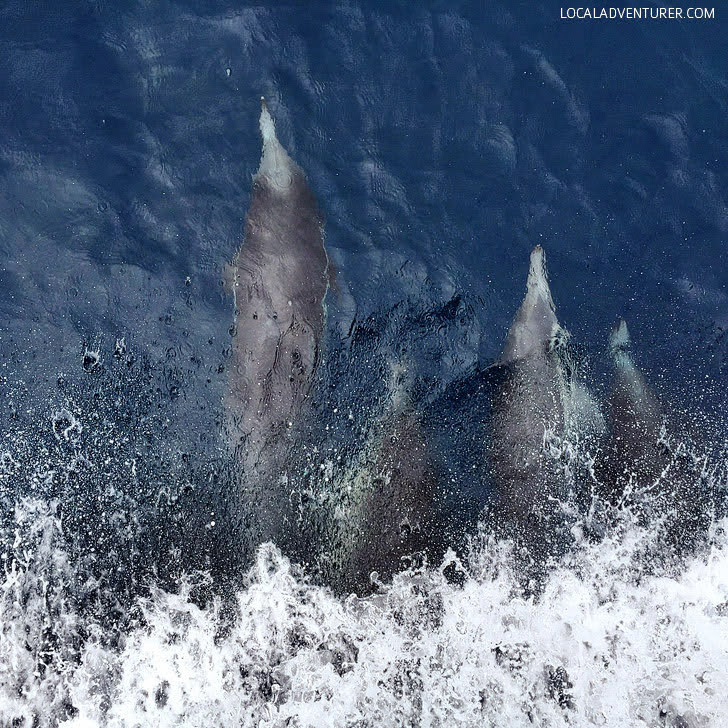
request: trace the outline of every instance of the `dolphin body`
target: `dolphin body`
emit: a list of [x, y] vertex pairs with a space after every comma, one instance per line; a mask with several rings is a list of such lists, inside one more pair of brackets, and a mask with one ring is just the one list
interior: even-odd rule
[[322, 216], [302, 170], [290, 157], [276, 136], [275, 126], [263, 99], [259, 125], [263, 141], [260, 165], [253, 179], [250, 203], [246, 218], [244, 241], [227, 270], [228, 283], [234, 295], [235, 313], [227, 393], [225, 400], [227, 436], [239, 463], [256, 509], [260, 539], [278, 538], [289, 515], [286, 511], [285, 484], [285, 462], [292, 432], [306, 403], [320, 358], [320, 348], [325, 316], [324, 302], [329, 282], [329, 262], [324, 245]]
[[671, 551], [679, 554], [691, 552], [697, 544], [700, 534], [707, 530], [710, 519], [707, 496], [700, 487], [700, 477], [696, 464], [683, 444], [675, 445], [675, 439], [670, 436], [668, 419], [659, 400], [649, 386], [634, 360], [629, 332], [625, 321], [621, 318], [610, 334], [609, 349], [613, 365], [613, 380], [607, 408], [610, 436], [596, 463], [595, 470], [598, 479], [604, 486], [605, 497], [615, 505], [636, 506], [643, 519], [654, 520], [655, 515], [664, 516], [663, 536]]
[[549, 556], [558, 554], [562, 540], [559, 535], [560, 520], [557, 501], [566, 496], [566, 480], [557, 460], [548, 450], [549, 439], [563, 436], [566, 424], [568, 384], [562, 355], [569, 335], [559, 324], [547, 278], [543, 248], [538, 246], [531, 252], [526, 294], [509, 330], [503, 352], [491, 375], [495, 380], [489, 428], [489, 455], [493, 476], [493, 495], [487, 514], [498, 533], [511, 538], [532, 564], [542, 564]]
[[617, 503], [634, 490], [642, 490], [658, 480], [664, 466], [658, 442], [664, 419], [660, 403], [645, 381], [632, 356], [630, 335], [625, 320], [621, 318], [611, 332], [609, 339], [609, 351], [613, 364], [613, 380], [607, 406], [607, 413], [611, 434], [599, 460], [598, 471], [606, 490], [605, 494], [610, 501]]
[[335, 526], [328, 531], [333, 537], [329, 545], [328, 581], [340, 593], [356, 592], [359, 596], [371, 592], [376, 583], [389, 581], [398, 572], [409, 566], [418, 566], [421, 556], [433, 561], [442, 555], [442, 515], [439, 508], [441, 482], [418, 411], [403, 380], [407, 375], [400, 365], [392, 367], [384, 411], [373, 426], [371, 435], [356, 463], [336, 480], [337, 506], [334, 510]]

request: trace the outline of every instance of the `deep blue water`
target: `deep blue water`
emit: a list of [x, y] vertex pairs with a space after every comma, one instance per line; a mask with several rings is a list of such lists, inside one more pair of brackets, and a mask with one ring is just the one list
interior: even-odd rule
[[9, 1], [1, 10], [0, 137], [2, 141], [2, 350], [32, 350], [48, 366], [65, 370], [80, 338], [109, 340], [123, 333], [137, 349], [178, 344], [183, 328], [193, 332], [187, 342], [195, 349], [211, 334], [221, 349], [228, 307], [218, 284], [221, 268], [239, 246], [250, 184], [259, 157], [258, 97], [268, 97], [282, 138], [308, 175], [326, 217], [327, 245], [336, 264], [343, 295], [331, 305], [335, 322], [423, 294], [435, 303], [463, 293], [476, 303], [479, 338], [472, 352], [486, 362], [495, 358], [522, 290], [528, 250], [537, 242], [546, 247], [554, 292], [563, 322], [595, 358], [602, 352], [605, 334], [617, 314], [630, 320], [643, 364], [678, 384], [686, 377], [714, 380], [725, 375], [726, 277], [726, 59], [720, 48], [726, 22], [720, 15], [713, 21], [590, 23], [559, 20], [557, 6], [528, 3], [333, 4], [135, 3], [28, 4]]
[[[524, 290], [529, 252], [536, 243], [544, 246], [559, 319], [570, 332], [588, 384], [600, 394], [607, 382], [606, 336], [618, 315], [629, 320], [639, 363], [667, 406], [702, 424], [708, 448], [724, 450], [728, 343], [728, 15], [719, 7], [712, 21], [562, 21], [557, 3], [505, 2], [232, 3], [228, 2], [8, 2], [0, 3], [0, 456], [4, 519], [22, 495], [57, 498], [74, 547], [129, 566], [122, 587], [135, 595], [134, 573], [163, 572], [180, 542], [190, 552], [180, 568], [204, 566], [225, 575], [240, 567], [229, 536], [245, 529], [217, 433], [230, 344], [233, 303], [222, 287], [222, 270], [240, 246], [252, 177], [260, 162], [259, 97], [265, 95], [282, 142], [305, 171], [325, 218], [326, 245], [337, 279], [327, 299], [326, 353], [314, 397], [319, 417], [312, 434], [324, 455], [344, 446], [356, 451], [356, 437], [335, 411], [372, 415], [382, 388], [381, 354], [394, 350], [414, 363], [418, 403], [443, 416], [432, 428], [446, 439], [455, 415], [440, 402], [449, 384], [496, 360]], [[471, 466], [472, 439], [451, 445], [461, 472]], [[82, 436], [60, 436], [73, 415], [82, 424]], [[478, 499], [482, 484], [462, 481], [458, 486]], [[107, 514], [122, 513], [123, 529]], [[218, 541], [207, 526], [217, 519]]]

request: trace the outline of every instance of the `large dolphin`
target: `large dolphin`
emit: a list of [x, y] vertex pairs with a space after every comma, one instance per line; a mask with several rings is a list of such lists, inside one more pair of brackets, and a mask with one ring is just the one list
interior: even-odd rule
[[565, 402], [568, 390], [562, 355], [568, 335], [558, 322], [547, 278], [543, 248], [538, 246], [531, 252], [526, 294], [509, 330], [503, 352], [495, 367], [496, 379], [489, 430], [489, 448], [494, 490], [490, 513], [498, 530], [513, 539], [519, 547], [525, 547], [529, 558], [539, 563], [556, 552], [560, 542], [558, 501], [566, 495], [565, 479], [557, 461], [548, 450], [549, 442], [562, 436], [565, 428]]
[[253, 180], [250, 204], [246, 219], [244, 241], [228, 269], [228, 282], [234, 294], [235, 306], [234, 331], [226, 399], [227, 433], [247, 481], [253, 489], [250, 496], [256, 500], [262, 538], [275, 538], [285, 512], [273, 483], [284, 477], [283, 464], [289, 444], [289, 436], [306, 402], [320, 358], [320, 346], [324, 325], [324, 300], [328, 287], [329, 262], [324, 245], [322, 216], [302, 170], [291, 158], [277, 138], [273, 120], [263, 99], [259, 125], [263, 141], [261, 162]]
[[683, 552], [691, 550], [699, 536], [707, 527], [710, 516], [706, 494], [701, 490], [699, 472], [690, 452], [688, 433], [681, 433], [681, 440], [675, 437], [659, 399], [648, 385], [633, 356], [631, 338], [625, 321], [621, 318], [613, 328], [609, 340], [609, 349], [613, 365], [613, 381], [607, 409], [611, 434], [596, 463], [596, 475], [604, 486], [606, 497], [616, 505], [633, 506], [644, 510], [643, 517], [653, 518], [657, 515], [664, 518], [663, 532], [672, 551]]

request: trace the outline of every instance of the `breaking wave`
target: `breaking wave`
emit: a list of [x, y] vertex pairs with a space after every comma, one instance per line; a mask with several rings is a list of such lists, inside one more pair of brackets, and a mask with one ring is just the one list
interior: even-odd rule
[[728, 522], [714, 520], [706, 548], [677, 569], [651, 568], [645, 556], [654, 545], [655, 529], [645, 529], [625, 510], [607, 538], [594, 543], [585, 538], [552, 570], [539, 597], [526, 596], [519, 587], [508, 542], [497, 542], [484, 532], [474, 535], [468, 560], [462, 563], [450, 552], [440, 567], [404, 572], [370, 598], [337, 598], [329, 589], [314, 584], [272, 544], [261, 545], [242, 585], [226, 594], [209, 595], [210, 578], [203, 573], [186, 575], [177, 591], [164, 590], [153, 583], [113, 623], [94, 617], [88, 603], [105, 585], [83, 578], [66, 546], [56, 504], [25, 497], [14, 509], [12, 542], [5, 546], [0, 594], [0, 723], [10, 726], [418, 726], [589, 725], [718, 726], [728, 710], [725, 682], [728, 672]]
[[[311, 564], [301, 567], [270, 542], [256, 548], [244, 540], [248, 522], [227, 459], [214, 446], [214, 436], [193, 417], [215, 419], [192, 395], [198, 375], [173, 363], [154, 366], [121, 350], [107, 361], [85, 363], [80, 377], [59, 378], [48, 401], [31, 406], [16, 382], [9, 382], [14, 404], [0, 446], [0, 725], [21, 728], [116, 726], [384, 727], [389, 726], [719, 726], [728, 712], [728, 533], [724, 507], [727, 480], [723, 450], [698, 456], [674, 434], [662, 444], [684, 465], [706, 505], [709, 530], [697, 551], [685, 555], [670, 552], [676, 515], [635, 498], [633, 506], [616, 508], [603, 501], [594, 483], [592, 439], [583, 433], [583, 412], [566, 438], [544, 437], [544, 447], [568, 472], [573, 496], [562, 506], [570, 529], [570, 547], [551, 564], [537, 590], [523, 585], [523, 554], [483, 524], [471, 530], [467, 547], [448, 551], [441, 563], [412, 566], [376, 587], [368, 598], [336, 594]], [[435, 406], [444, 431], [469, 433], [474, 439], [463, 439], [461, 468], [450, 470], [462, 491], [472, 477], [480, 411], [473, 396], [457, 399], [469, 414], [463, 417], [450, 401]], [[350, 390], [340, 386], [315, 411], [343, 412], [342, 422], [370, 420], [368, 405], [355, 406]], [[308, 474], [300, 487], [331, 487], [317, 463], [338, 461], [329, 445], [307, 451]], [[358, 461], [357, 447], [340, 447], [346, 464]]]

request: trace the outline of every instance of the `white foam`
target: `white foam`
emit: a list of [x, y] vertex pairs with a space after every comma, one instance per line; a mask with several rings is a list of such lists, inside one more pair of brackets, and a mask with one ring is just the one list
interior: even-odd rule
[[[728, 614], [728, 539], [718, 532], [709, 553], [692, 561], [680, 575], [648, 575], [639, 562], [653, 535], [626, 519], [610, 538], [599, 544], [583, 543], [568, 564], [554, 570], [540, 599], [514, 597], [515, 584], [508, 546], [484, 535], [478, 537], [469, 568], [471, 576], [461, 588], [448, 583], [437, 569], [420, 576], [402, 574], [376, 598], [339, 600], [325, 588], [309, 585], [273, 545], [263, 546], [237, 599], [239, 616], [226, 636], [221, 636], [222, 610], [217, 602], [204, 609], [191, 603], [189, 584], [178, 595], [156, 590], [142, 604], [143, 622], [126, 632], [120, 649], [111, 648], [94, 624], [81, 624], [66, 591], [71, 583], [70, 565], [54, 535], [58, 526], [42, 506], [25, 503], [18, 527], [33, 534], [22, 561], [5, 571], [0, 588], [3, 629], [0, 633], [0, 722], [7, 724], [22, 714], [30, 725], [37, 714], [40, 726], [234, 726], [432, 725], [479, 726], [542, 725], [546, 726], [721, 725], [728, 707], [724, 686], [728, 676]], [[80, 628], [92, 635], [78, 652], [73, 645]], [[41, 648], [48, 629], [61, 639]]]

